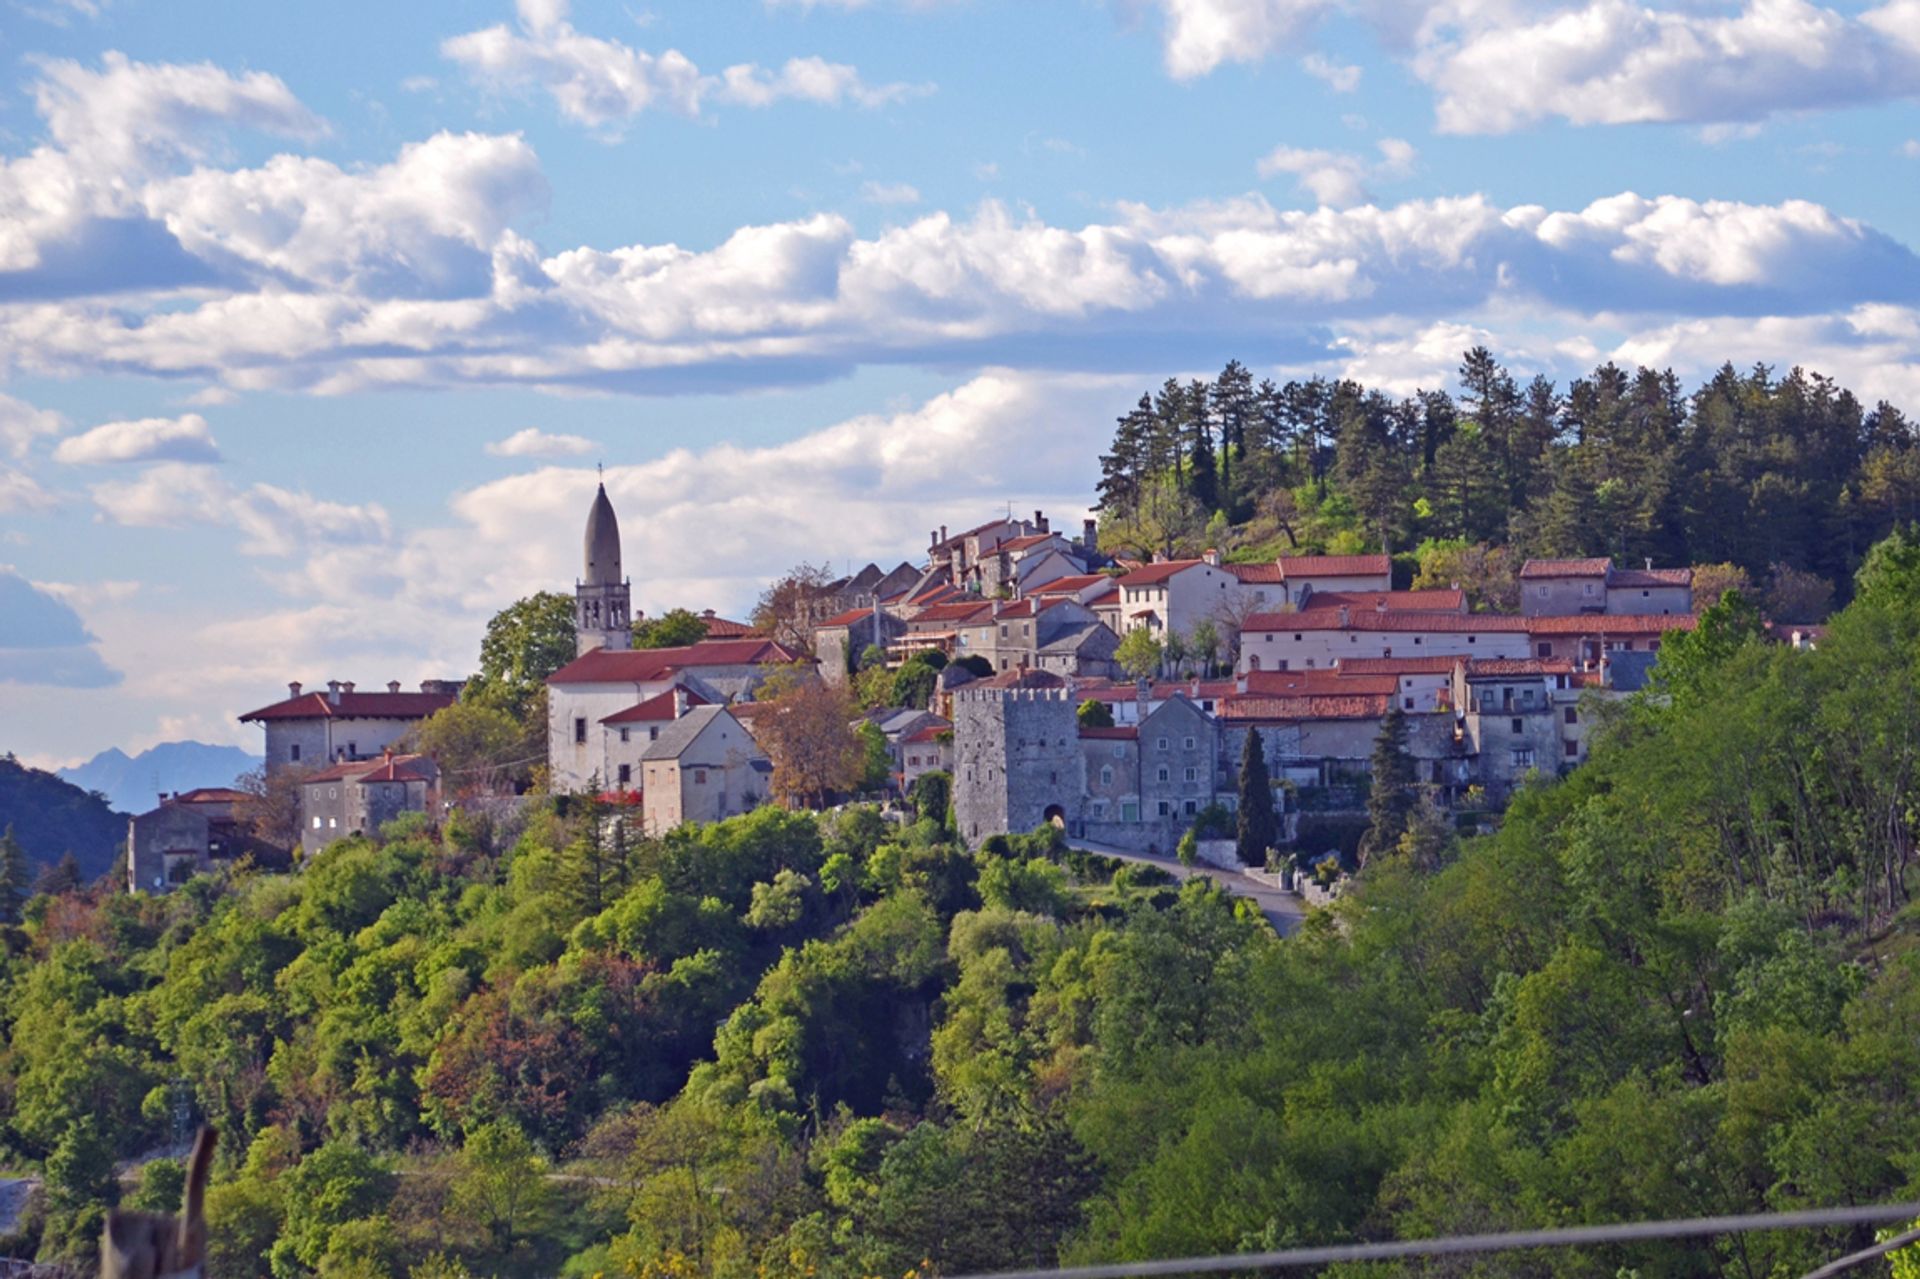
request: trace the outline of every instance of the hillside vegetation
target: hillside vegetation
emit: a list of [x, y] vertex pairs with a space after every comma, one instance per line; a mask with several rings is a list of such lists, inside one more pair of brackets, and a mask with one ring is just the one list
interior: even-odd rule
[[28, 767], [9, 754], [0, 757], [0, 831], [10, 827], [36, 868], [50, 868], [71, 852], [84, 878], [94, 879], [108, 872], [127, 835], [127, 815], [115, 812], [104, 797], [69, 783], [51, 773]]

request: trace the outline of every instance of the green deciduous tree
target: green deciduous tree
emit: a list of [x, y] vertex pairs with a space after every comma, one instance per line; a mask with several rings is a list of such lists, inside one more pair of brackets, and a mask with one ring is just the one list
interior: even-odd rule
[[1136, 679], [1150, 678], [1161, 670], [1165, 654], [1164, 647], [1146, 627], [1138, 627], [1127, 632], [1118, 645], [1115, 655], [1116, 660], [1128, 675]]
[[525, 723], [548, 677], [576, 656], [575, 601], [557, 592], [541, 592], [522, 599], [497, 613], [488, 623], [481, 644], [479, 668], [464, 695], [502, 709]]

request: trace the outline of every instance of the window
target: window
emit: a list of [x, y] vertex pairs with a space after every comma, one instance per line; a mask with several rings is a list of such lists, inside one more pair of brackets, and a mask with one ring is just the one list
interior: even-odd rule
[[1511, 719], [1511, 731], [1516, 734], [1523, 732], [1524, 727], [1523, 720], [1517, 718]]
[[290, 744], [290, 761], [297, 762], [301, 759], [301, 746], [297, 743]]
[[1419, 636], [1414, 636], [1412, 642], [1415, 646], [1420, 646], [1423, 641], [1423, 637]]
[[[1286, 659], [1281, 659], [1277, 664], [1276, 670], [1285, 671], [1290, 670], [1290, 662]], [[1258, 669], [1257, 660], [1254, 669]]]
[[331, 799], [338, 799], [338, 792], [337, 788], [330, 787], [328, 798]]
[[1515, 748], [1511, 751], [1514, 768], [1531, 768], [1535, 762], [1535, 754], [1533, 748]]
[[1591, 597], [1595, 592], [1593, 583], [1585, 583], [1583, 586], [1583, 595]]
[[337, 828], [337, 819], [333, 817], [329, 817], [327, 820], [327, 824], [329, 829]]
[[1189, 815], [1197, 813], [1197, 801], [1190, 799], [1184, 802], [1184, 812]]
[[1002, 623], [999, 628], [1000, 636], [1003, 639], [1008, 637], [1009, 631], [1008, 624]]
[[622, 743], [627, 743], [630, 739], [630, 730], [623, 726], [619, 731], [619, 738]]
[[1299, 633], [1295, 633], [1293, 636], [1293, 640], [1296, 642], [1300, 642], [1302, 639], [1302, 635]]
[[705, 785], [707, 782], [707, 770], [704, 768], [695, 768], [693, 780], [695, 785]]
[[1414, 698], [1410, 697], [1403, 698], [1403, 707], [1407, 710], [1413, 710], [1415, 705]]
[[1113, 782], [1113, 771], [1112, 766], [1108, 765], [1102, 767], [1100, 773], [1100, 781], [1102, 786], [1111, 786]]
[[585, 717], [576, 717], [574, 721], [574, 743], [583, 745], [587, 739], [587, 721]]
[[1157, 771], [1157, 780], [1161, 782], [1168, 782], [1170, 779], [1170, 769], [1165, 766], [1160, 766]]
[[1157, 803], [1158, 816], [1168, 816], [1171, 812], [1171, 807], [1169, 801], [1162, 800]]
[[1477, 636], [1469, 635], [1467, 641], [1471, 645], [1477, 643]]
[[1164, 751], [1169, 748], [1169, 738], [1162, 736], [1157, 739], [1157, 749]]
[[1183, 780], [1187, 782], [1194, 782], [1198, 780], [1198, 772], [1196, 767], [1185, 767]]
[[[1271, 643], [1274, 637], [1270, 632], [1264, 636], [1264, 641]], [[1296, 639], [1298, 638], [1296, 635]]]
[[1544, 642], [1537, 643], [1537, 655], [1541, 658], [1547, 658], [1551, 657], [1551, 642]]
[[1574, 707], [1567, 707], [1564, 713], [1564, 723], [1571, 725], [1579, 723], [1577, 711]]
[[1114, 758], [1124, 758], [1125, 752], [1125, 747], [1117, 742], [1112, 748], [1111, 753]]
[[1564, 743], [1565, 754], [1569, 757], [1574, 757], [1578, 755], [1579, 743], [1574, 740], [1569, 740]]
[[1191, 750], [1195, 748], [1196, 744], [1196, 739], [1192, 736], [1188, 736], [1183, 739], [1183, 748], [1187, 750]]
[[316, 814], [312, 819], [312, 825], [314, 829], [320, 829], [322, 826], [322, 818]]
[[1261, 669], [1261, 660], [1258, 654], [1254, 654], [1249, 657], [1249, 670], [1257, 671]]
[[657, 741], [659, 730], [656, 726], [649, 729], [649, 741]]
[[1392, 648], [1389, 646], [1383, 646], [1383, 651], [1382, 653], [1383, 657], [1392, 657]]
[[1550, 592], [1550, 588], [1543, 584], [1536, 587], [1536, 594], [1537, 598], [1547, 598]]
[[1305, 664], [1306, 668], [1311, 669], [1315, 667], [1315, 659], [1307, 658]]
[[618, 766], [617, 780], [619, 784], [625, 785], [631, 782], [631, 764], [622, 764]]

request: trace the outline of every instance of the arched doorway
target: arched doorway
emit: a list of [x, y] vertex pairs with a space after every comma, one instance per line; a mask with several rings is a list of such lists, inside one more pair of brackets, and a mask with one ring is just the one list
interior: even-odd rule
[[1051, 804], [1046, 807], [1043, 813], [1043, 821], [1063, 831], [1067, 828], [1066, 816], [1063, 807], [1058, 804]]

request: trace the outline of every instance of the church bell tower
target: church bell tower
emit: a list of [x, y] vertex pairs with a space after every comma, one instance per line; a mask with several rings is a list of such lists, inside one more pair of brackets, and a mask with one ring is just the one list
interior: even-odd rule
[[587, 519], [584, 543], [585, 566], [584, 577], [576, 585], [576, 618], [577, 652], [582, 655], [595, 649], [624, 650], [631, 648], [630, 583], [622, 576], [620, 534], [615, 514], [602, 482]]

